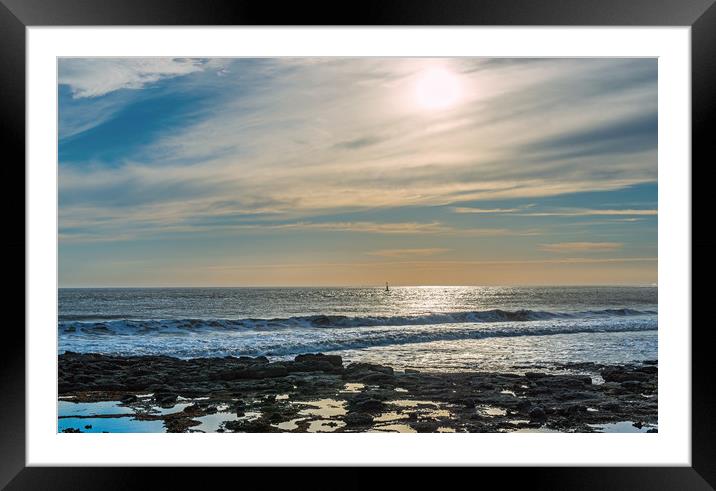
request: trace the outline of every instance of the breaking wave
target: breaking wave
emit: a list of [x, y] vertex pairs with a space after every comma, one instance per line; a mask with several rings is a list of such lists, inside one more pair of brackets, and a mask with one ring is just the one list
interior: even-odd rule
[[482, 311], [431, 313], [415, 315], [383, 316], [314, 315], [267, 319], [248, 318], [244, 319], [148, 319], [137, 320], [113, 318], [100, 321], [74, 320], [63, 320], [58, 323], [60, 335], [83, 334], [108, 335], [124, 335], [166, 333], [167, 334], [200, 331], [271, 330], [305, 328], [328, 329], [391, 326], [417, 326], [451, 324], [512, 323], [540, 321], [556, 319], [604, 319], [656, 315], [656, 311], [642, 311], [624, 308], [616, 309], [593, 310], [578, 312], [557, 312], [526, 310], [507, 311], [498, 309]]

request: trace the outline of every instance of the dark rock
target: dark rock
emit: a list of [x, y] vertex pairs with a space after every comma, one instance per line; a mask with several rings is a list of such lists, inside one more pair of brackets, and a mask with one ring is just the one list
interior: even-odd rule
[[529, 389], [529, 394], [534, 395], [545, 395], [550, 394], [554, 391], [551, 388], [543, 386], [537, 386]]
[[288, 375], [288, 371], [285, 365], [278, 363], [270, 363], [265, 365], [251, 366], [246, 370], [251, 373], [252, 377], [250, 378], [267, 378], [284, 377]]
[[[183, 387], [181, 391], [182, 395], [186, 397], [193, 398], [204, 397], [210, 395], [212, 392], [207, 389], [203, 388], [199, 388]], [[208, 375], [204, 375], [205, 378], [208, 379]]]
[[178, 395], [174, 393], [163, 393], [159, 392], [154, 394], [154, 399], [157, 403], [162, 404], [170, 404], [176, 402]]
[[606, 381], [611, 382], [640, 381], [646, 381], [652, 379], [652, 374], [647, 373], [640, 371], [634, 370], [628, 367], [616, 366], [610, 366], [602, 369], [601, 374], [602, 378]]
[[378, 385], [394, 383], [394, 370], [390, 367], [366, 363], [352, 363], [344, 370], [344, 379]]
[[358, 412], [377, 412], [381, 411], [386, 407], [385, 403], [377, 399], [371, 398], [366, 399], [360, 399], [352, 401], [350, 408]]
[[[182, 411], [182, 413], [188, 416], [197, 416], [209, 414], [212, 414], [216, 412], [216, 407], [212, 406], [203, 405], [199, 403], [195, 403], [191, 405], [186, 407]], [[213, 408], [213, 413], [211, 412]]]
[[327, 355], [320, 353], [318, 354], [302, 354], [295, 357], [294, 360], [296, 362], [321, 362], [325, 361], [336, 367], [342, 367], [342, 360], [341, 356], [335, 355]]
[[637, 381], [628, 380], [621, 383], [622, 388], [623, 388], [631, 392], [642, 392], [643, 388], [643, 387], [642, 383]]
[[270, 432], [274, 429], [271, 426], [270, 422], [260, 417], [259, 419], [251, 421], [228, 421], [224, 423], [225, 429], [235, 432], [261, 433]]
[[460, 403], [467, 408], [474, 408], [476, 404], [474, 399], [470, 398], [465, 398], [459, 401], [459, 403]]
[[370, 399], [377, 399], [383, 401], [393, 398], [395, 392], [391, 390], [388, 391], [384, 390], [371, 390], [357, 394], [353, 397], [353, 401], [362, 401]]
[[614, 412], [619, 412], [621, 408], [619, 403], [615, 402], [608, 402], [600, 405], [600, 408], [605, 411]]
[[393, 381], [393, 375], [381, 372], [375, 372], [369, 373], [363, 375], [357, 376], [353, 379], [366, 383], [371, 384], [379, 384], [388, 383]]
[[347, 414], [344, 418], [344, 422], [349, 426], [366, 426], [372, 424], [373, 420], [373, 416], [367, 413], [363, 412], [352, 412]]
[[562, 400], [591, 400], [599, 397], [598, 395], [590, 392], [576, 391], [571, 391], [563, 396]]
[[[531, 372], [528, 376], [490, 372], [422, 373], [411, 369], [395, 374], [391, 368], [369, 363], [351, 363], [344, 369], [332, 355], [303, 355], [293, 361], [271, 362], [265, 357], [232, 357], [183, 360], [164, 356], [118, 356], [94, 354], [58, 355], [58, 385], [61, 395], [73, 395], [78, 403], [121, 399], [126, 405], [135, 403], [134, 394], [154, 392], [155, 396], [151, 402], [165, 407], [174, 406], [178, 395], [191, 398], [203, 397], [181, 411], [176, 410], [164, 415], [148, 414], [146, 419], [163, 420], [168, 431], [191, 431], [197, 417], [217, 412], [220, 403], [240, 415], [253, 409], [263, 413], [257, 422], [236, 421], [226, 431], [280, 431], [270, 424], [295, 418], [300, 408], [271, 396], [290, 392], [291, 400], [305, 401], [339, 397], [347, 402], [348, 418], [354, 431], [364, 431], [371, 427], [367, 417], [376, 417], [398, 399], [426, 400], [448, 405], [454, 425], [468, 431], [492, 431], [517, 429], [510, 421], [519, 412], [532, 428], [548, 423], [554, 428], [566, 431], [587, 431], [586, 423], [602, 421], [656, 421], [658, 365], [646, 363], [620, 365], [576, 364], [562, 367], [567, 370], [605, 374], [604, 384], [592, 385], [591, 379], [583, 375], [548, 372], [548, 367], [521, 367], [521, 370], [541, 370], [546, 373]], [[402, 410], [404, 424], [419, 424], [426, 431], [434, 431], [442, 418], [429, 418], [421, 408]], [[507, 415], [481, 416], [472, 406], [496, 406], [507, 410]], [[367, 386], [357, 393], [340, 391], [347, 382], [364, 382]], [[504, 389], [514, 390], [519, 397], [499, 393]], [[586, 406], [597, 408], [600, 412], [593, 415], [586, 412]], [[408, 390], [407, 394], [395, 393], [396, 386]], [[308, 425], [303, 422], [296, 431], [307, 431]]]
[[578, 405], [573, 405], [565, 407], [560, 410], [560, 414], [564, 415], [568, 415], [571, 416], [586, 412], [587, 410], [586, 406], [581, 405], [577, 404]]
[[532, 420], [536, 421], [543, 420], [546, 418], [546, 414], [544, 409], [540, 407], [534, 407], [529, 411], [529, 415]]
[[178, 417], [174, 418], [168, 418], [164, 420], [165, 427], [168, 433], [181, 433], [186, 432], [189, 428], [202, 424], [198, 421], [194, 420], [184, 417]]
[[210, 374], [209, 379], [215, 381], [229, 381], [236, 380], [242, 378], [241, 372], [245, 372], [245, 368], [235, 368], [237, 369], [225, 370]]
[[592, 385], [592, 381], [591, 377], [585, 376], [572, 376], [574, 377], [564, 378], [560, 380], [561, 384], [566, 387], [575, 388], [579, 389], [585, 386]]
[[526, 412], [531, 408], [532, 404], [529, 400], [525, 399], [523, 399], [518, 402], [516, 407], [519, 411], [524, 412]]
[[410, 424], [418, 433], [427, 433], [436, 432], [438, 427], [438, 423], [434, 421], [428, 421], [424, 420], [422, 421], [418, 421]]
[[327, 360], [305, 360], [303, 361], [296, 361], [288, 365], [287, 368], [290, 372], [326, 372], [333, 373], [342, 371], [342, 365], [336, 365]]
[[212, 378], [215, 380], [221, 380], [226, 381], [252, 379], [259, 379], [283, 377], [288, 375], [288, 370], [285, 365], [277, 363], [273, 364], [269, 363], [261, 363], [249, 366], [246, 368], [239, 368], [218, 373]]
[[242, 363], [251, 365], [256, 364], [267, 364], [269, 363], [269, 359], [265, 356], [253, 357], [242, 356], [237, 359], [237, 360]]
[[347, 375], [351, 375], [356, 373], [365, 372], [379, 372], [384, 373], [389, 375], [393, 375], [394, 371], [392, 367], [368, 363], [352, 363], [347, 366], [345, 370]]
[[92, 425], [85, 425], [84, 428], [87, 429], [92, 429]]

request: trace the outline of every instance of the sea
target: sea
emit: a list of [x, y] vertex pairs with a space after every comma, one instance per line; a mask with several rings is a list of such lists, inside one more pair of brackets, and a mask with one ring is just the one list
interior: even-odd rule
[[656, 287], [473, 287], [453, 286], [383, 287], [357, 288], [59, 288], [58, 354], [66, 351], [129, 355], [168, 355], [183, 358], [263, 355], [275, 360], [290, 359], [301, 353], [339, 353], [347, 362], [360, 361], [428, 371], [453, 371], [476, 370], [521, 372], [539, 367], [547, 370], [581, 362], [620, 363], [657, 359], [658, 321], [658, 291]]

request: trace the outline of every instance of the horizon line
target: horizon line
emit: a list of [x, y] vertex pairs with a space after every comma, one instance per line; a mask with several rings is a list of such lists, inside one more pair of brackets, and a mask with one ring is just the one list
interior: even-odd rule
[[[188, 289], [211, 288], [217, 289], [224, 288], [268, 289], [277, 288], [384, 288], [386, 283], [374, 284], [340, 285], [156, 285], [144, 286], [140, 285], [130, 286], [58, 286], [57, 290], [66, 289]], [[426, 284], [422, 285], [392, 284], [388, 282], [390, 287], [401, 288], [427, 288], [448, 287], [457, 288], [464, 287], [487, 288], [530, 288], [601, 287], [658, 287], [658, 283], [605, 283], [583, 284], [578, 283], [572, 284], [513, 284], [491, 285], [469, 284]]]

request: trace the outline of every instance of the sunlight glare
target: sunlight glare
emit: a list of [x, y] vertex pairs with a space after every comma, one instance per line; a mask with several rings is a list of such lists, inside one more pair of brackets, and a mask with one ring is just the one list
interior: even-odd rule
[[435, 67], [427, 69], [418, 75], [418, 77], [415, 88], [415, 94], [416, 100], [419, 106], [425, 109], [433, 110], [446, 109], [453, 106], [459, 101], [461, 94], [461, 89], [460, 82], [456, 74], [444, 68]]

